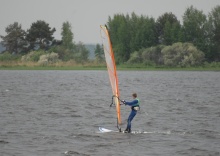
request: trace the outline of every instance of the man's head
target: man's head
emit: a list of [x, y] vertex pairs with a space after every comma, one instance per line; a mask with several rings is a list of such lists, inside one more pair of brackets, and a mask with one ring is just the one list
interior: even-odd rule
[[135, 93], [132, 94], [133, 98], [137, 98], [137, 94]]

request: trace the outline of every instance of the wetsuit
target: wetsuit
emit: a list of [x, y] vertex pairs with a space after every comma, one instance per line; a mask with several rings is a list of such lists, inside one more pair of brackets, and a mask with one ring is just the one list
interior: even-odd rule
[[134, 108], [139, 107], [139, 99], [135, 98], [137, 99], [135, 99], [131, 102], [126, 102], [125, 100], [125, 105], [127, 105], [131, 106], [131, 111], [127, 121], [127, 128], [124, 130], [127, 132], [131, 132], [131, 122], [137, 113], [137, 110]]

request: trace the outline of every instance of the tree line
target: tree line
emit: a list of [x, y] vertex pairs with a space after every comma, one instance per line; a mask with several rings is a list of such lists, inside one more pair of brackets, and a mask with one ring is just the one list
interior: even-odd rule
[[[112, 17], [109, 17], [106, 24], [109, 30], [112, 44], [115, 55], [116, 63], [131, 63], [129, 64], [138, 63], [148, 65], [188, 66], [193, 66], [198, 65], [204, 62], [218, 62], [220, 59], [220, 6], [218, 5], [212, 9], [210, 13], [206, 15], [201, 11], [191, 6], [186, 9], [183, 15], [182, 24], [173, 13], [167, 12], [163, 14], [156, 19], [152, 17], [141, 15], [139, 16], [134, 13], [130, 14], [116, 14]], [[78, 62], [84, 62], [88, 61], [88, 56], [89, 52], [81, 41], [77, 45], [74, 41], [74, 35], [71, 29], [71, 24], [68, 22], [64, 22], [62, 26], [61, 40], [54, 39], [53, 35], [56, 29], [49, 26], [49, 24], [39, 19], [38, 21], [34, 22], [27, 31], [23, 30], [21, 24], [15, 22], [6, 27], [6, 35], [1, 37], [3, 41], [2, 42], [8, 53], [26, 55], [22, 60], [28, 60], [28, 59], [36, 61], [39, 60], [41, 55], [54, 52], [56, 54], [47, 57], [55, 56], [53, 60], [59, 59], [63, 61], [67, 61], [72, 59]], [[96, 61], [99, 63], [104, 61], [102, 45], [98, 44], [97, 43], [95, 51]]]
[[53, 56], [58, 57], [58, 59], [65, 61], [72, 59], [78, 62], [84, 62], [88, 60], [88, 56], [89, 52], [86, 48], [84, 44], [80, 42], [76, 44], [73, 39], [74, 39], [74, 35], [71, 29], [71, 24], [68, 22], [64, 22], [62, 26], [62, 30], [61, 35], [63, 39], [59, 40], [54, 39], [53, 35], [56, 30], [55, 28], [51, 28], [47, 22], [40, 20], [32, 23], [30, 27], [27, 31], [23, 30], [21, 24], [15, 22], [7, 26], [5, 30], [7, 35], [3, 36], [0, 36], [2, 39], [2, 45], [6, 48], [5, 52], [16, 55], [16, 54], [27, 55], [24, 60], [31, 61], [37, 61], [40, 59], [40, 55], [53, 52], [58, 55], [50, 55]]
[[[182, 20], [182, 24], [173, 13], [165, 13], [156, 19], [148, 16], [139, 16], [134, 13], [125, 15], [123, 14], [115, 14], [113, 18], [109, 17], [107, 25], [109, 30], [114, 51], [117, 63], [133, 62], [139, 63], [144, 61], [148, 63], [170, 65], [168, 64], [176, 65], [176, 63], [172, 64], [171, 61], [184, 61], [183, 62], [191, 59], [191, 65], [196, 64], [205, 60], [207, 62], [220, 61], [220, 6], [216, 6], [208, 15], [190, 5], [185, 11]], [[197, 60], [200, 60], [196, 63]]]

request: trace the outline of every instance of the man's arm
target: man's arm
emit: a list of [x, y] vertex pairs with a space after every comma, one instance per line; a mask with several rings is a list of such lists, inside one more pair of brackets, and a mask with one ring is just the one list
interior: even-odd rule
[[136, 105], [138, 102], [138, 100], [134, 100], [130, 102], [126, 102], [125, 100], [125, 104], [131, 106]]

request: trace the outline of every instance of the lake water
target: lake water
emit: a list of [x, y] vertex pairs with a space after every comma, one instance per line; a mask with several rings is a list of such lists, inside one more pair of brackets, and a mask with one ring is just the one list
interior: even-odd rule
[[[114, 107], [110, 108], [112, 92], [110, 86], [109, 79], [106, 71], [0, 71], [0, 156], [73, 156], [77, 155], [88, 156], [125, 156], [129, 155], [140, 156], [209, 156], [213, 156], [220, 155], [220, 72], [150, 71], [119, 71], [118, 73], [121, 98], [128, 101], [132, 100], [131, 94], [136, 91], [141, 102], [141, 110], [137, 115], [132, 122], [132, 130], [147, 132], [141, 134], [105, 133], [98, 133], [98, 126], [116, 130], [116, 112]], [[126, 120], [130, 112], [129, 106], [121, 106], [122, 122], [122, 129], [126, 128]]]

